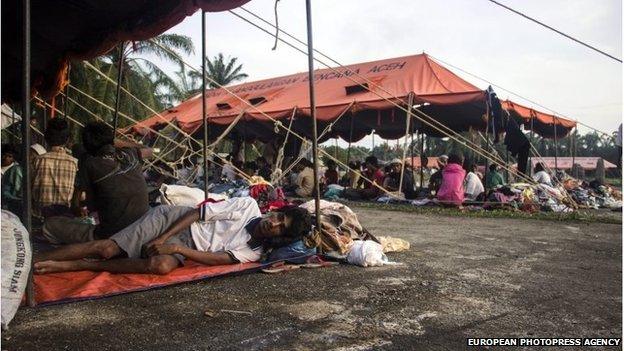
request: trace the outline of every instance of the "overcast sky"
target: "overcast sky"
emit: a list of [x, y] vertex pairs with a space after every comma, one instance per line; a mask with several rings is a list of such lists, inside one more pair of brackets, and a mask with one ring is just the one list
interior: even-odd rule
[[[560, 113], [606, 132], [614, 131], [622, 120], [622, 64], [593, 51], [485, 0], [408, 0], [404, 1], [342, 0], [314, 0], [312, 8], [314, 47], [341, 63], [347, 64], [415, 54], [424, 52]], [[307, 57], [279, 42], [276, 51], [270, 51], [275, 39], [228, 12], [207, 14], [207, 55], [213, 56], [220, 52], [238, 58], [249, 81], [294, 73], [307, 70]], [[620, 0], [498, 0], [503, 3], [602, 50], [618, 58], [622, 58], [622, 5]], [[282, 0], [278, 3], [279, 27], [304, 41], [306, 37], [305, 0]], [[201, 67], [201, 16], [199, 12], [168, 32], [191, 36], [196, 46], [196, 54], [188, 61]], [[253, 0], [244, 7], [274, 23], [273, 0]], [[509, 98], [519, 103], [542, 109], [500, 88], [495, 88], [500, 98]], [[481, 88], [487, 88], [487, 83], [448, 66], [452, 71]], [[238, 9], [241, 16], [252, 17]], [[588, 129], [578, 128], [582, 133]], [[317, 63], [316, 68], [325, 68]]]

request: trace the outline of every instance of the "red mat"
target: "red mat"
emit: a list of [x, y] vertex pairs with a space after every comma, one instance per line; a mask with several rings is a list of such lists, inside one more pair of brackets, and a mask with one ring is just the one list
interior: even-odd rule
[[106, 272], [98, 272], [84, 271], [34, 275], [35, 297], [37, 304], [43, 305], [64, 303], [106, 297], [126, 293], [146, 290], [159, 287], [194, 281], [241, 272], [255, 270], [264, 265], [259, 263], [234, 264], [218, 266], [206, 266], [187, 260], [184, 267], [178, 268], [166, 275], [136, 274], [113, 274]]

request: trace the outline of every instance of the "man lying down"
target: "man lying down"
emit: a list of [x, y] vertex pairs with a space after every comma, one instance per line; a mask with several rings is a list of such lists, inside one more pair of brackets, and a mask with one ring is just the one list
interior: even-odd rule
[[[67, 245], [54, 250], [35, 255], [35, 273], [40, 274], [55, 272], [85, 270], [118, 273], [135, 273], [166, 274], [179, 266], [183, 265], [186, 258], [207, 265], [220, 265], [258, 261], [265, 248], [284, 246], [299, 240], [311, 230], [311, 217], [305, 209], [296, 207], [287, 209], [282, 212], [272, 212], [262, 216], [256, 201], [252, 198], [235, 198], [215, 203], [206, 203], [195, 209], [181, 206], [160, 206], [149, 212], [128, 227], [105, 240], [97, 240], [85, 243]], [[99, 256], [102, 260], [85, 259]]]

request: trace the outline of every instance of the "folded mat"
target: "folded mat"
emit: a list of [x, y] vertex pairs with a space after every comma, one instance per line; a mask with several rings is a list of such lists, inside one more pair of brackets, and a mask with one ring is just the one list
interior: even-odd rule
[[38, 305], [58, 304], [107, 297], [132, 292], [141, 291], [171, 285], [214, 277], [249, 271], [254, 271], [269, 264], [253, 263], [235, 264], [216, 266], [205, 266], [186, 259], [184, 267], [178, 268], [166, 275], [140, 274], [113, 274], [106, 272], [81, 271], [73, 272], [54, 273], [34, 276], [35, 298]]

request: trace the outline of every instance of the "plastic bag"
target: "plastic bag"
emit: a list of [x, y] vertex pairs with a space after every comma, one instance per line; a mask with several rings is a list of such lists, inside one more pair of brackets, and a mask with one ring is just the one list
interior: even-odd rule
[[347, 256], [347, 261], [351, 264], [358, 265], [364, 267], [372, 267], [393, 264], [397, 264], [394, 262], [390, 262], [387, 257], [383, 252], [382, 245], [372, 240], [355, 240], [352, 247]]

